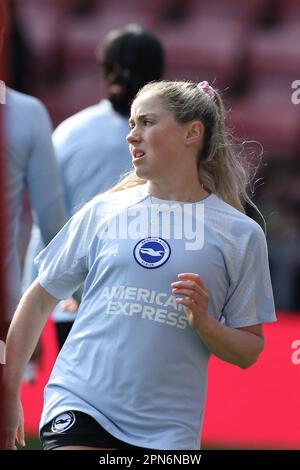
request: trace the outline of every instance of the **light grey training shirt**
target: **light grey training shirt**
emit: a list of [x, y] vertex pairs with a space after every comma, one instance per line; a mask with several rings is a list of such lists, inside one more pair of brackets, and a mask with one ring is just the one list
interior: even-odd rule
[[182, 271], [200, 274], [209, 290], [209, 314], [230, 327], [237, 328], [275, 320], [274, 305], [269, 273], [265, 235], [254, 221], [230, 206], [213, 194], [198, 203], [182, 204], [150, 197], [145, 185], [133, 189], [99, 196], [82, 208], [67, 224], [37, 259], [40, 283], [50, 294], [59, 299], [67, 298], [85, 280], [82, 302], [72, 329], [58, 357], [45, 392], [45, 402], [41, 422], [41, 427], [63, 411], [79, 410], [90, 415], [115, 437], [133, 445], [155, 449], [199, 449], [205, 402], [207, 365], [210, 353], [199, 335], [188, 323], [185, 308], [176, 302], [170, 285]]

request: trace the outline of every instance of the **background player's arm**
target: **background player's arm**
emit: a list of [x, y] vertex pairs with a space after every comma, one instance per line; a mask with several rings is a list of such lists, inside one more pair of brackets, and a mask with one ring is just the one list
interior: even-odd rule
[[46, 292], [37, 281], [26, 291], [22, 298], [16, 311], [10, 326], [7, 338], [6, 349], [6, 364], [4, 370], [5, 398], [5, 423], [6, 445], [6, 449], [15, 449], [15, 439], [23, 446], [24, 436], [23, 414], [20, 399], [21, 382], [25, 368], [35, 348], [44, 326], [58, 300]]
[[62, 227], [67, 220], [67, 216], [58, 165], [54, 154], [54, 150], [51, 137], [52, 127], [48, 113], [44, 106], [37, 100], [32, 101], [32, 113], [35, 117], [35, 124], [32, 128], [30, 137], [31, 147], [28, 156], [28, 161], [26, 173], [26, 182], [30, 197], [33, 219], [34, 224], [29, 245], [26, 254], [23, 275], [23, 290], [27, 289], [37, 277], [38, 273], [33, 261], [36, 256], [42, 251]]
[[177, 298], [177, 302], [187, 306], [187, 314], [189, 323], [199, 334], [209, 350], [219, 358], [242, 368], [246, 368], [255, 363], [264, 347], [264, 337], [262, 327], [260, 324], [242, 328], [232, 328], [222, 324], [213, 317], [208, 314], [208, 291], [200, 277], [196, 274], [189, 273], [179, 275], [179, 281], [172, 283], [173, 294], [184, 296]]
[[67, 217], [58, 166], [54, 154], [54, 150], [51, 137], [52, 129], [51, 123], [47, 112], [43, 105], [38, 100], [35, 104], [36, 108], [34, 111], [39, 125], [33, 129], [34, 134], [32, 137], [32, 147], [28, 163], [27, 178], [27, 185], [29, 190], [31, 206], [33, 210], [33, 216], [35, 224], [40, 228], [42, 239], [45, 246], [49, 243], [56, 234], [62, 227], [66, 221]]

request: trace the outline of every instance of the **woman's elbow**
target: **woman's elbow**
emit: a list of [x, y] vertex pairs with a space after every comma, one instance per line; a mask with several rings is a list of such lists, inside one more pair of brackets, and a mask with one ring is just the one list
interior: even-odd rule
[[249, 368], [256, 363], [260, 355], [264, 348], [265, 342], [264, 343], [264, 338], [258, 337], [257, 338], [257, 339], [255, 347], [251, 352], [244, 357], [240, 364], [238, 364], [241, 369], [247, 369]]
[[238, 364], [238, 366], [242, 369], [247, 369], [249, 368], [256, 363], [259, 356], [253, 358], [245, 360]]

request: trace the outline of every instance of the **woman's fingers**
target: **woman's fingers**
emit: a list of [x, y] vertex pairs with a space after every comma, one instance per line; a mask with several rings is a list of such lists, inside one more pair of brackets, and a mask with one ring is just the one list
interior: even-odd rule
[[182, 273], [178, 274], [178, 279], [181, 281], [187, 281], [194, 282], [205, 290], [207, 291], [207, 289], [201, 276], [197, 274], [193, 273]]
[[176, 281], [171, 284], [172, 290], [174, 294], [180, 294], [194, 297], [197, 295], [207, 297], [208, 293], [208, 291], [204, 284], [200, 284], [199, 282], [192, 280], [182, 280], [180, 281]]
[[205, 285], [202, 279], [198, 274], [192, 273], [182, 273], [178, 275], [179, 280], [171, 283], [172, 291], [173, 294], [181, 297], [176, 297], [176, 303], [182, 304], [188, 308], [188, 312], [193, 316], [188, 320], [194, 323], [193, 317], [197, 318], [201, 318], [207, 314], [208, 302], [208, 290]]
[[71, 313], [75, 313], [78, 309], [79, 305], [77, 301], [75, 299], [71, 298], [62, 302], [61, 306], [64, 311]]
[[22, 424], [20, 424], [17, 431], [16, 437], [19, 444], [23, 447], [25, 447], [25, 440], [24, 425]]

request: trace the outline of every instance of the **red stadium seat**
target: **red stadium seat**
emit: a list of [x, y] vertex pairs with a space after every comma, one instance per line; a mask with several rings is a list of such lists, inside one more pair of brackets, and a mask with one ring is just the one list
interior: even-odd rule
[[300, 4], [299, 0], [277, 0], [277, 14], [278, 20], [280, 23], [291, 24], [299, 25], [300, 19]]
[[243, 98], [233, 102], [230, 117], [230, 123], [234, 130], [234, 134], [244, 139], [256, 140], [262, 144], [267, 155], [272, 155], [281, 156], [287, 158], [298, 158], [300, 142], [300, 119], [299, 110], [296, 105], [291, 102], [291, 96], [265, 94], [258, 95], [250, 94]]
[[115, 14], [126, 13], [130, 15], [137, 15], [147, 16], [151, 19], [156, 18], [160, 18], [163, 14], [165, 10], [175, 0], [153, 0], [149, 1], [133, 0], [101, 0], [99, 3], [99, 11], [110, 12], [114, 12]]
[[262, 31], [255, 34], [249, 44], [248, 65], [248, 79], [251, 84], [261, 78], [268, 79], [272, 78], [277, 79], [280, 77], [288, 79], [291, 82], [299, 77], [300, 63], [299, 45], [300, 41], [300, 31], [299, 27], [293, 26], [288, 27], [278, 27], [269, 31]]
[[41, 99], [48, 109], [53, 122], [54, 128], [65, 119], [88, 106], [94, 105], [102, 98], [105, 96], [105, 86], [101, 78], [100, 73], [90, 75], [86, 69], [84, 74], [76, 76], [74, 72], [72, 77], [67, 78], [61, 83], [55, 86], [37, 91], [36, 95]]
[[216, 87], [223, 89], [232, 85], [239, 73], [242, 58], [243, 58], [246, 36], [246, 30], [241, 22], [208, 18], [189, 20], [172, 27], [166, 27], [160, 30], [160, 36], [166, 48], [167, 61], [166, 68], [166, 77], [170, 79], [189, 79], [195, 81], [206, 79], [214, 83]]
[[29, 7], [30, 8], [38, 8], [42, 5], [44, 7], [48, 10], [52, 8], [67, 12], [71, 10], [74, 6], [76, 2], [76, 0], [41, 0], [27, 0], [14, 0], [15, 4], [16, 4], [17, 8]]
[[225, 0], [220, 1], [218, 0], [189, 0], [189, 15], [195, 16], [214, 17], [239, 20], [246, 22], [252, 23], [259, 19], [267, 2], [266, 0]]
[[31, 53], [32, 61], [31, 66], [33, 70], [33, 75], [37, 81], [44, 78], [56, 62], [60, 50], [61, 40], [61, 32], [63, 28], [64, 15], [62, 10], [55, 4], [48, 2], [42, 5], [31, 1], [29, 2], [20, 2], [17, 6], [17, 14], [19, 18], [23, 33]]
[[63, 43], [62, 47], [64, 58], [64, 64], [67, 68], [75, 63], [81, 63], [82, 65], [95, 62], [95, 50], [99, 43], [102, 42], [109, 31], [114, 28], [121, 27], [129, 23], [138, 23], [148, 28], [152, 27], [151, 19], [148, 16], [137, 13], [134, 15], [124, 12], [120, 12], [108, 11], [110, 12], [99, 13], [89, 18], [80, 19], [70, 18], [65, 22], [63, 33]]

